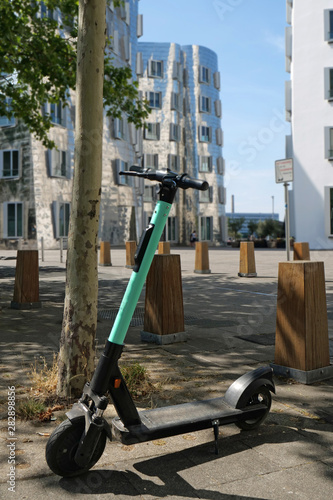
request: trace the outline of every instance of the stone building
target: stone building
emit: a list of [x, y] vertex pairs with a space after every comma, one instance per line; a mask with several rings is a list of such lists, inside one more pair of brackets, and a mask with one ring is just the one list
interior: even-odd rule
[[[143, 33], [143, 20], [138, 11], [138, 0], [129, 0], [121, 7], [115, 9], [110, 1], [106, 13], [108, 35], [112, 37], [111, 47], [114, 65], [119, 66], [127, 65], [132, 69], [133, 79], [138, 79], [142, 90], [150, 103], [152, 110], [146, 129], [138, 130], [126, 121], [126, 115], [117, 120], [104, 115], [102, 192], [99, 237], [101, 241], [110, 241], [112, 245], [122, 245], [127, 239], [137, 239], [151, 216], [156, 195], [156, 186], [146, 184], [136, 178], [121, 176], [119, 172], [134, 164], [184, 171], [195, 177], [206, 178], [212, 187], [208, 193], [187, 192], [179, 193], [165, 233], [165, 238], [175, 243], [187, 244], [190, 233], [195, 226], [201, 238], [216, 244], [226, 240], [223, 177], [224, 164], [222, 156], [221, 103], [219, 99], [219, 77], [216, 54], [206, 48], [194, 46], [181, 47], [175, 44], [139, 44], [138, 39]], [[44, 248], [58, 248], [60, 239], [67, 236], [70, 211], [73, 173], [75, 110], [75, 93], [70, 91], [67, 106], [46, 104], [43, 111], [50, 114], [53, 125], [50, 135], [58, 147], [54, 150], [48, 150], [19, 122], [0, 117], [0, 247], [16, 248], [20, 242], [27, 247], [33, 247], [43, 238]], [[51, 15], [43, 11], [42, 15]]]

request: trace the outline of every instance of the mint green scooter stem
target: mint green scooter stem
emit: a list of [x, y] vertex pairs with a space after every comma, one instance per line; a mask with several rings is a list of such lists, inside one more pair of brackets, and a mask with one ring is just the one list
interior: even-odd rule
[[171, 203], [167, 203], [163, 201], [159, 200], [156, 205], [153, 216], [150, 222], [154, 227], [138, 271], [133, 271], [122, 301], [108, 340], [108, 341], [119, 345], [123, 344], [133, 315], [143, 287], [147, 275], [160, 239], [167, 221], [168, 216], [171, 208]]

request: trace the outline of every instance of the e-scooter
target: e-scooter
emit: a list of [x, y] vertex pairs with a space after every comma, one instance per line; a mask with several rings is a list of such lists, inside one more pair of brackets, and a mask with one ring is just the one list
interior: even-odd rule
[[[271, 402], [271, 391], [275, 393], [271, 367], [261, 367], [245, 374], [232, 383], [223, 397], [148, 410], [138, 412], [120, 371], [118, 361], [122, 353], [125, 337], [159, 241], [166, 223], [177, 189], [187, 189], [208, 190], [208, 182], [191, 178], [186, 174], [178, 174], [169, 170], [157, 171], [134, 166], [122, 174], [142, 177], [160, 183], [159, 199], [156, 205], [152, 219], [142, 235], [135, 256], [135, 265], [109, 337], [91, 381], [85, 384], [82, 396], [67, 414], [68, 419], [60, 424], [49, 438], [46, 449], [46, 460], [51, 470], [61, 476], [74, 476], [87, 471], [100, 459], [106, 444], [106, 438], [112, 439], [112, 435], [125, 444], [132, 444], [209, 428], [214, 429], [215, 443], [215, 451], [217, 454], [218, 426], [233, 423], [242, 429], [249, 430], [255, 428], [263, 422], [270, 410]], [[108, 404], [107, 391], [119, 416], [112, 419], [111, 427], [102, 415]]]

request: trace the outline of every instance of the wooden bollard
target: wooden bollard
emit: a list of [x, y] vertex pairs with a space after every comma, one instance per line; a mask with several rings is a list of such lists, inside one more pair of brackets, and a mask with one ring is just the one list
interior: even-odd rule
[[294, 247], [293, 260], [295, 261], [302, 260], [306, 260], [306, 261], [310, 260], [310, 258], [309, 243], [305, 242], [296, 242], [294, 243]]
[[333, 366], [330, 367], [328, 329], [325, 285], [324, 262], [315, 262], [299, 261], [297, 262], [284, 262], [279, 264], [276, 328], [275, 358], [272, 366], [275, 374], [293, 378], [303, 383], [312, 383], [333, 376]]
[[39, 299], [39, 273], [38, 250], [18, 250], [17, 257], [13, 300], [11, 303], [11, 308], [16, 309], [26, 309], [39, 308], [41, 307], [41, 303]]
[[110, 242], [102, 242], [101, 241], [100, 246], [99, 265], [104, 266], [112, 266], [111, 259], [111, 257]]
[[195, 267], [194, 272], [196, 273], [203, 274], [207, 274], [212, 272], [209, 268], [208, 242], [204, 241], [201, 242], [196, 242], [195, 245]]
[[126, 268], [133, 268], [135, 264], [134, 258], [137, 246], [136, 241], [127, 241], [126, 244]]
[[141, 332], [141, 340], [148, 342], [153, 342], [159, 344], [166, 344], [174, 342], [184, 341], [187, 337], [185, 333], [183, 300], [180, 259], [180, 255], [155, 255], [151, 267], [147, 276], [146, 285], [144, 325], [144, 331]]
[[158, 254], [170, 254], [170, 242], [162, 241], [160, 241], [158, 247]]
[[240, 242], [240, 263], [238, 276], [243, 277], [257, 277], [256, 269], [254, 251], [254, 241], [250, 242]]

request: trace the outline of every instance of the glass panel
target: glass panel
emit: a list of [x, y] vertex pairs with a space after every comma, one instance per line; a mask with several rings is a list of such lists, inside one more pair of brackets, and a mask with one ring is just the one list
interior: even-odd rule
[[3, 177], [6, 177], [11, 176], [11, 151], [5, 151], [3, 154]]
[[15, 204], [12, 203], [7, 205], [7, 233], [8, 237], [14, 237], [16, 236], [16, 232], [15, 227], [16, 226], [15, 221], [15, 212], [16, 212], [15, 208]]
[[329, 34], [329, 38], [332, 39], [333, 37], [333, 11], [332, 9], [329, 13], [329, 27], [330, 31]]
[[17, 205], [16, 203], [17, 212], [16, 217], [17, 215], [17, 235], [18, 237], [22, 237], [23, 235], [23, 224], [22, 209], [22, 205], [23, 204], [19, 203]]
[[61, 153], [61, 160], [62, 158], [61, 165], [61, 176], [67, 177], [66, 176], [66, 153], [67, 152], [63, 151]]
[[207, 240], [211, 240], [211, 220], [208, 216], [206, 219], [206, 238]]
[[203, 216], [200, 220], [201, 231], [200, 232], [201, 236], [201, 240], [206, 240], [206, 230], [205, 219]]
[[12, 154], [12, 175], [14, 176], [18, 176], [19, 170], [18, 152], [19, 151], [13, 151]]

